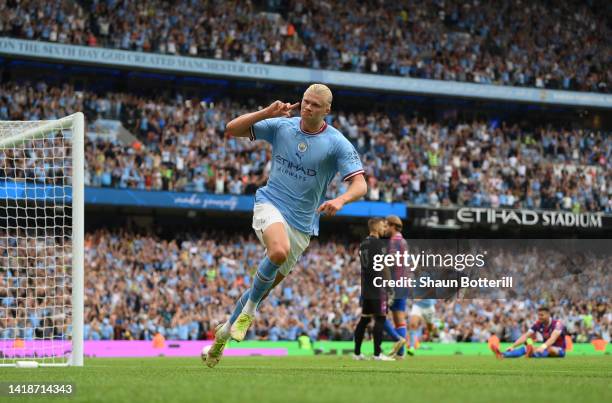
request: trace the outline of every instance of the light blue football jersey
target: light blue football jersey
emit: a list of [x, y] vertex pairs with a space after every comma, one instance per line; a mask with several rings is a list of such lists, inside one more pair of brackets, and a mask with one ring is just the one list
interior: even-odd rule
[[268, 141], [272, 146], [272, 168], [266, 186], [257, 190], [255, 203], [269, 202], [279, 210], [289, 225], [309, 235], [318, 235], [319, 215], [316, 211], [323, 202], [328, 185], [337, 173], [345, 180], [364, 172], [360, 157], [351, 143], [336, 129], [325, 124], [318, 133], [307, 133], [301, 130], [301, 117], [268, 119], [255, 123], [251, 129], [251, 140], [259, 139]]

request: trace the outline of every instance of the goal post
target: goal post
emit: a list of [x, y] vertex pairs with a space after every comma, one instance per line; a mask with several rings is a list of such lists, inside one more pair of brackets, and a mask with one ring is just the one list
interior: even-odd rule
[[84, 115], [80, 112], [58, 120], [36, 121], [0, 121], [0, 366], [17, 366], [25, 361], [35, 362], [37, 366], [83, 366], [84, 294], [84, 144], [85, 128]]

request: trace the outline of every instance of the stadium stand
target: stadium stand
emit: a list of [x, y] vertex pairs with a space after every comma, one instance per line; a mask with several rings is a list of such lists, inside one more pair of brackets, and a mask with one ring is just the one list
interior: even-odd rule
[[[151, 340], [157, 332], [169, 339], [211, 339], [211, 330], [229, 314], [230, 303], [249, 285], [263, 250], [254, 236], [222, 231], [180, 234], [169, 240], [150, 234], [141, 235], [123, 230], [100, 229], [86, 234], [85, 338], [91, 340], [126, 339]], [[295, 268], [296, 274], [287, 278], [262, 305], [258, 319], [249, 334], [249, 339], [294, 340], [303, 333], [313, 340], [351, 340], [354, 321], [358, 318], [359, 277], [358, 244], [351, 242], [313, 240], [306, 253]], [[557, 295], [545, 297], [536, 286], [529, 290], [530, 298], [507, 301], [484, 299], [439, 301], [436, 308], [436, 333], [425, 336], [425, 340], [482, 342], [497, 333], [504, 340], [514, 340], [535, 316], [536, 308], [543, 300], [557, 306], [555, 315], [565, 323], [574, 341], [586, 342], [596, 338], [609, 338], [612, 322], [607, 292], [607, 259], [590, 255], [584, 265], [589, 268], [588, 274], [567, 279], [552, 279]], [[0, 288], [0, 300], [4, 316], [0, 338], [30, 338], [44, 331], [60, 339], [66, 330], [60, 308], [70, 297], [60, 282], [40, 293], [36, 301], [18, 294], [27, 292], [26, 282], [36, 280], [36, 270], [44, 270], [26, 265], [28, 251], [45, 249], [47, 265], [59, 269], [63, 266], [59, 257], [70, 244], [61, 238], [46, 237], [36, 240], [0, 234], [0, 263], [11, 271]], [[567, 263], [552, 251], [535, 251], [526, 249], [498, 255], [495, 264], [505, 268], [529, 264], [542, 269], [530, 272], [526, 282], [534, 285], [543, 273], [559, 271]], [[44, 309], [58, 309], [57, 315], [51, 315]], [[15, 326], [18, 321], [29, 322], [27, 326]], [[55, 323], [41, 323], [42, 316]], [[47, 281], [44, 276], [38, 275], [38, 281]], [[27, 335], [15, 333], [27, 329]], [[31, 307], [23, 306], [27, 299]]]
[[[561, 128], [545, 125], [526, 127], [497, 121], [433, 122], [408, 116], [338, 111], [333, 116], [333, 124], [347, 136], [361, 153], [369, 184], [368, 201], [407, 201], [415, 205], [530, 208], [584, 212], [612, 212], [612, 136], [606, 131]], [[83, 109], [91, 122], [101, 117], [119, 120], [141, 140], [128, 144], [101, 138], [90, 138], [86, 145], [86, 186], [240, 194], [251, 194], [266, 181], [270, 166], [267, 143], [223, 138], [225, 123], [249, 108], [229, 99], [212, 105], [188, 100], [180, 96], [172, 99], [154, 99], [123, 93], [98, 94], [75, 90], [72, 86], [52, 87], [41, 82], [34, 85], [4, 84], [0, 86], [0, 120], [28, 120], [53, 119]], [[335, 179], [326, 196], [331, 197], [344, 191], [345, 184]]]
[[55, 0], [43, 3], [34, 1], [5, 1], [0, 4], [0, 35], [61, 43], [260, 63], [303, 66], [307, 67], [453, 81], [610, 93], [612, 73], [608, 68], [610, 27], [606, 22], [606, 3], [602, 1], [580, 2], [555, 2], [540, 0], [533, 2], [500, 1], [496, 3], [452, 1], [413, 1], [403, 5], [393, 1], [349, 1], [335, 4], [306, 0], [291, 2], [230, 2], [224, 1], [198, 2], [183, 0], [176, 2], [150, 1], [145, 4], [123, 0], [81, 1]]

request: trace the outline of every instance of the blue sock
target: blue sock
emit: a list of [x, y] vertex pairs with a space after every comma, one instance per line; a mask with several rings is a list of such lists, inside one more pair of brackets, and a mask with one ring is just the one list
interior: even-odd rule
[[[401, 326], [400, 326], [395, 329], [400, 336], [406, 338], [407, 333], [407, 329], [405, 325]], [[405, 347], [403, 347], [398, 351], [398, 355], [400, 355], [401, 356], [405, 354]]]
[[237, 302], [233, 312], [229, 320], [229, 323], [232, 324], [234, 323], [242, 311], [244, 307], [244, 306], [249, 298], [250, 293], [250, 289], [248, 289], [242, 294], [240, 298]]
[[386, 319], [384, 325], [384, 329], [389, 336], [395, 341], [399, 341], [400, 336], [392, 324], [390, 320]]
[[532, 356], [532, 358], [546, 358], [550, 355], [549, 354], [548, 350], [546, 350], [542, 352], [535, 352]]
[[250, 294], [249, 300], [256, 304], [260, 302], [264, 295], [272, 285], [280, 266], [275, 264], [266, 256], [261, 262], [254, 277], [253, 283]]
[[416, 343], [418, 338], [417, 333], [418, 332], [414, 330], [410, 330], [409, 332], [410, 342], [410, 347], [415, 348], [416, 348]]
[[526, 354], [526, 349], [523, 345], [522, 347], [515, 349], [511, 351], [507, 351], [503, 353], [504, 357], [507, 358], [516, 358], [521, 357]]

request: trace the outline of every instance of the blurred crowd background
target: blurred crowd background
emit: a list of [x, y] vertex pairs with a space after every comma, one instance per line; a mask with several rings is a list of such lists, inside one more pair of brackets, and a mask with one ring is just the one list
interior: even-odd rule
[[[264, 252], [254, 235], [228, 232], [223, 230], [178, 234], [171, 239], [120, 230], [102, 229], [85, 234], [85, 340], [150, 340], [158, 333], [169, 339], [190, 340], [211, 339], [214, 327], [228, 318], [237, 299], [249, 286]], [[535, 321], [537, 307], [542, 304], [551, 305], [554, 318], [561, 319], [574, 341], [583, 342], [602, 338], [610, 342], [612, 317], [608, 291], [612, 285], [608, 270], [609, 254], [587, 254], [580, 263], [581, 270], [576, 273], [574, 263], [557, 248], [513, 248], [492, 252], [487, 272], [503, 272], [514, 277], [524, 288], [516, 298], [503, 300], [489, 298], [437, 300], [434, 331], [423, 334], [423, 340], [447, 342], [485, 342], [494, 333], [504, 341], [513, 341]], [[302, 334], [314, 340], [351, 340], [355, 324], [359, 318], [360, 268], [358, 257], [358, 243], [333, 240], [322, 242], [314, 238], [292, 273], [263, 302], [247, 338], [259, 340], [295, 340]], [[62, 275], [69, 255], [69, 243], [60, 238], [46, 237], [35, 238], [0, 233], [0, 262], [8, 273], [0, 281], [0, 334], [2, 338], [62, 337], [67, 328], [66, 307], [70, 305], [70, 280]], [[45, 252], [46, 259], [36, 259], [36, 250]], [[416, 300], [409, 298], [409, 306]]]

